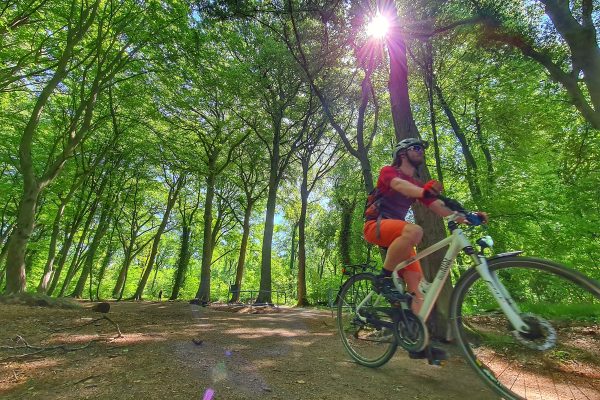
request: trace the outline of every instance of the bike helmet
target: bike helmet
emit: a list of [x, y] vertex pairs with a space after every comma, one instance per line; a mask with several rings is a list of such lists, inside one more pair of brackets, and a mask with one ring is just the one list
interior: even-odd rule
[[394, 148], [393, 155], [393, 157], [394, 161], [400, 152], [405, 150], [414, 145], [421, 145], [425, 150], [428, 146], [428, 142], [417, 138], [406, 138], [399, 142]]

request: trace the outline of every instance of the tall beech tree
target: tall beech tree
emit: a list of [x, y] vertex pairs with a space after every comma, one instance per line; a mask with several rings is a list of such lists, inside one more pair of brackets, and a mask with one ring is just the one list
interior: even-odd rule
[[[267, 187], [265, 183], [266, 167], [266, 161], [264, 155], [260, 150], [261, 146], [256, 140], [253, 143], [250, 139], [245, 143], [244, 148], [237, 150], [234, 159], [235, 168], [233, 168], [232, 177], [233, 182], [239, 186], [243, 192], [243, 196], [239, 196], [230, 204], [234, 217], [242, 228], [242, 233], [235, 275], [234, 290], [229, 301], [233, 303], [240, 301], [240, 293], [245, 267], [249, 237], [250, 237], [251, 221], [252, 212], [255, 205], [263, 196]], [[236, 211], [239, 209], [243, 210], [243, 216], [240, 216]]]
[[155, 263], [162, 234], [164, 233], [170, 218], [171, 212], [176, 202], [180, 192], [186, 182], [186, 175], [181, 173], [173, 172], [169, 171], [169, 166], [163, 165], [162, 181], [168, 186], [168, 191], [166, 205], [164, 210], [162, 213], [162, 218], [152, 242], [151, 252], [134, 295], [134, 299], [141, 300], [143, 296], [145, 286]]
[[[411, 137], [420, 137], [419, 131], [414, 120], [410, 100], [408, 83], [409, 79], [407, 51], [407, 46], [396, 6], [392, 1], [382, 0], [378, 2], [379, 10], [390, 19], [390, 29], [387, 38], [387, 45], [390, 67], [388, 87], [390, 96], [391, 109], [396, 141]], [[414, 208], [416, 222], [423, 228], [424, 233], [420, 248], [426, 248], [442, 240], [446, 235], [443, 219], [428, 211], [422, 204], [417, 204]], [[438, 336], [444, 338], [449, 336], [447, 321], [448, 307], [451, 291], [451, 283], [447, 282], [442, 291], [436, 306], [438, 317], [434, 332]], [[437, 252], [421, 261], [426, 279], [432, 280], [441, 264], [443, 254]], [[422, 164], [418, 171], [420, 178], [424, 181], [431, 180], [431, 175], [426, 164]]]
[[[177, 210], [179, 213], [179, 218], [181, 230], [180, 241], [180, 248], [176, 268], [175, 275], [173, 279], [173, 286], [171, 291], [170, 300], [176, 300], [178, 297], [188, 271], [188, 267], [192, 253], [191, 245], [192, 243], [192, 236], [196, 214], [200, 207], [201, 185], [195, 185], [193, 190], [182, 188], [183, 193], [178, 198]], [[198, 182], [197, 178], [193, 179]]]
[[[297, 12], [293, 1], [289, 0], [286, 3], [286, 18], [282, 22], [282, 36], [290, 52], [302, 70], [312, 90], [319, 100], [329, 123], [339, 136], [347, 151], [360, 162], [366, 193], [372, 191], [374, 187], [371, 166], [368, 154], [378, 129], [379, 105], [372, 81], [373, 74], [380, 65], [382, 48], [378, 42], [359, 43], [356, 30], [363, 28], [356, 25], [364, 20], [364, 16], [352, 15], [356, 8], [351, 6], [349, 15], [344, 15], [340, 18], [333, 18], [338, 13], [344, 13], [335, 7], [341, 4], [328, 4], [321, 8], [317, 8], [312, 15]], [[355, 97], [351, 91], [334, 95], [319, 83], [321, 79], [336, 79], [325, 66], [340, 63], [347, 54], [341, 50], [351, 52], [363, 75], [359, 85], [360, 89], [359, 101], [350, 108], [349, 119], [342, 124], [339, 117], [340, 112], [336, 112], [334, 104], [340, 101], [344, 102], [346, 97]], [[300, 31], [297, 13], [310, 21], [318, 20], [319, 31], [318, 36], [306, 34], [307, 30]], [[337, 84], [352, 89], [355, 85], [355, 68], [349, 68], [348, 77]], [[351, 135], [349, 126], [356, 125], [356, 136]], [[372, 128], [366, 135], [365, 130], [370, 119]], [[373, 113], [372, 118], [368, 118], [369, 111]], [[307, 48], [312, 49], [311, 53], [307, 55]], [[372, 109], [368, 108], [371, 101]], [[350, 83], [343, 82], [349, 79]], [[317, 60], [314, 64], [311, 60]]]
[[[144, 26], [142, 9], [132, 4], [126, 7], [113, 3], [103, 3], [98, 0], [83, 4], [74, 0], [69, 2], [64, 14], [54, 16], [63, 20], [66, 29], [59, 32], [65, 35], [63, 42], [51, 50], [57, 54], [55, 67], [45, 73], [50, 79], [40, 81], [39, 93], [21, 135], [19, 149], [19, 170], [23, 178], [23, 189], [17, 215], [17, 224], [9, 239], [7, 259], [7, 293], [24, 292], [26, 283], [24, 259], [29, 237], [33, 231], [36, 207], [39, 195], [61, 172], [65, 164], [88, 136], [94, 132], [94, 112], [101, 95], [114, 82], [114, 78], [125, 70], [134, 61], [141, 44], [131, 42], [138, 36], [126, 34]], [[44, 109], [56, 98], [60, 98], [62, 90], [66, 88], [74, 101], [63, 129], [55, 133], [55, 148], [45, 166], [36, 171], [35, 160], [41, 155], [36, 153], [35, 140], [43, 128]]]
[[154, 235], [145, 235], [156, 228], [154, 212], [144, 200], [146, 199], [143, 185], [142, 178], [139, 174], [132, 178], [133, 181], [126, 190], [126, 194], [122, 199], [123, 207], [124, 211], [121, 215], [120, 221], [123, 223], [116, 225], [117, 234], [122, 246], [123, 254], [122, 262], [114, 288], [112, 292], [112, 297], [120, 300], [123, 295], [127, 278], [131, 264], [138, 254], [142, 252], [147, 245], [153, 240]]
[[[256, 94], [251, 103], [254, 109], [248, 108], [237, 114], [251, 131], [263, 144], [263, 150], [269, 157], [268, 176], [268, 184], [261, 256], [260, 286], [257, 303], [272, 303], [272, 251], [276, 202], [278, 189], [302, 135], [314, 116], [315, 110], [309, 106], [308, 94], [294, 63], [285, 47], [273, 37], [273, 32], [253, 23], [244, 23], [245, 32], [252, 40], [234, 49], [235, 54], [247, 74], [259, 72], [250, 82], [250, 89]], [[272, 59], [279, 59], [278, 63], [273, 63]], [[255, 109], [261, 110], [259, 115]]]
[[302, 170], [302, 177], [300, 187], [300, 194], [301, 204], [300, 213], [297, 224], [298, 226], [298, 265], [297, 288], [297, 306], [304, 306], [308, 305], [306, 280], [307, 258], [306, 242], [307, 238], [306, 231], [309, 197], [315, 186], [335, 165], [339, 159], [341, 147], [335, 141], [331, 136], [325, 136], [326, 128], [326, 121], [323, 119], [316, 121], [310, 129], [306, 130], [302, 139], [303, 144], [299, 151], [297, 156], [300, 162]]

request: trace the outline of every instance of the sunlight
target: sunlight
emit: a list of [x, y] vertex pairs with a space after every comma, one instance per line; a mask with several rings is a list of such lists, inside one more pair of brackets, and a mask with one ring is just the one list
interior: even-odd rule
[[380, 39], [384, 38], [389, 28], [389, 22], [386, 17], [378, 13], [373, 19], [367, 26], [367, 30], [366, 31], [368, 35], [375, 38]]

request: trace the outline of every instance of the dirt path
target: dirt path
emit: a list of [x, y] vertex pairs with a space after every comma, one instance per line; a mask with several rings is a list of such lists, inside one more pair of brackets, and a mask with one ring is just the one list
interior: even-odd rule
[[105, 320], [76, 330], [70, 329], [53, 333], [57, 329], [79, 325], [102, 316], [87, 309], [65, 310], [0, 304], [0, 344], [15, 346], [15, 341], [7, 340], [20, 334], [30, 345], [47, 346], [68, 342], [70, 346], [80, 346], [94, 339], [99, 340], [83, 350], [45, 352], [22, 359], [6, 361], [6, 357], [23, 353], [0, 348], [0, 385], [0, 399], [208, 399], [214, 391], [213, 399], [455, 399], [492, 399], [496, 398], [463, 362], [458, 356], [452, 356], [445, 368], [431, 367], [421, 360], [411, 360], [400, 351], [388, 364], [379, 369], [368, 369], [353, 363], [345, 353], [336, 332], [335, 321], [328, 311], [300, 309], [280, 309], [277, 313], [259, 314], [233, 313], [181, 303], [139, 303], [113, 303], [108, 316], [119, 325], [124, 337], [110, 340], [117, 330]]

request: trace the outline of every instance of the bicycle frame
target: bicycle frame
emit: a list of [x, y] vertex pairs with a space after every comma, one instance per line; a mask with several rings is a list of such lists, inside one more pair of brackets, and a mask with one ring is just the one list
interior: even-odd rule
[[[412, 257], [397, 265], [394, 272], [398, 271], [412, 263], [425, 257], [447, 246], [448, 249], [441, 262], [439, 270], [427, 290], [418, 317], [425, 321], [430, 315], [442, 289], [445, 282], [448, 278], [451, 267], [460, 251], [466, 248], [472, 248], [471, 243], [460, 228], [455, 228], [450, 236], [431, 246], [419, 252], [416, 256]], [[522, 319], [520, 310], [494, 272], [489, 270], [486, 258], [473, 252], [471, 256], [478, 272], [486, 283], [491, 293], [515, 329], [521, 332], [527, 332], [529, 327]], [[396, 273], [392, 273], [393, 283], [400, 292], [405, 292]], [[371, 296], [367, 296], [366, 300]]]

